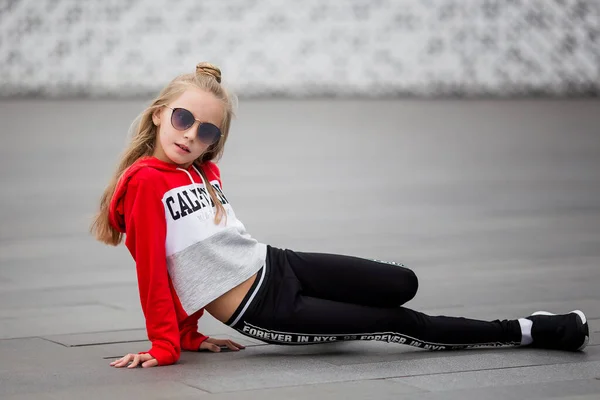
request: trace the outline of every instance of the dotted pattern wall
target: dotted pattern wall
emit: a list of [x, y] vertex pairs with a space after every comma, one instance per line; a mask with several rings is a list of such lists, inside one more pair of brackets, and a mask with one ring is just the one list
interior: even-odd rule
[[600, 91], [600, 0], [353, 0], [331, 2], [318, 0], [95, 0], [0, 0], [0, 96], [134, 96], [154, 93], [176, 74], [193, 71], [197, 61], [210, 61], [222, 67], [225, 83], [241, 96], [402, 96], [406, 95], [425, 96], [597, 95]]

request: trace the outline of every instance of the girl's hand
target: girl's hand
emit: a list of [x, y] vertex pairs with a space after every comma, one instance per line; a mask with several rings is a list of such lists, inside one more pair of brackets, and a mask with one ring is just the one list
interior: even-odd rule
[[245, 347], [231, 340], [225, 339], [208, 338], [200, 344], [200, 349], [206, 349], [212, 352], [220, 352], [222, 347], [226, 347], [230, 350], [234, 351], [238, 351], [245, 348]]
[[121, 358], [110, 363], [110, 365], [117, 368], [121, 368], [125, 366], [131, 362], [131, 364], [126, 368], [135, 368], [139, 365], [144, 368], [154, 367], [158, 365], [158, 361], [153, 357], [149, 354], [128, 354]]

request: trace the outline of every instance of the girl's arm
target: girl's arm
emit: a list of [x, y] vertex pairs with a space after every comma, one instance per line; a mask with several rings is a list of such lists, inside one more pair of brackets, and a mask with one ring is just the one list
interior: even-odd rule
[[174, 305], [170, 290], [166, 260], [165, 242], [166, 238], [166, 226], [163, 203], [160, 196], [154, 188], [152, 181], [143, 175], [144, 171], [140, 171], [129, 183], [125, 201], [126, 244], [136, 262], [136, 267], [141, 305], [146, 321], [146, 328], [152, 347], [147, 353], [156, 359], [159, 365], [166, 365], [175, 363], [180, 358], [180, 334]]

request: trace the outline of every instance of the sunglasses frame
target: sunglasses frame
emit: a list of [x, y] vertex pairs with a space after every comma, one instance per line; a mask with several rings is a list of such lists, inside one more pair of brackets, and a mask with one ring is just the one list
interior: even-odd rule
[[[200, 134], [200, 129], [203, 124], [213, 125], [218, 130], [219, 134], [217, 139], [213, 142], [208, 145], [212, 145], [218, 143], [222, 136], [223, 135], [221, 129], [217, 126], [209, 122], [201, 121], [195, 118], [192, 112], [182, 107], [178, 107], [172, 108], [174, 107], [164, 106], [172, 111], [170, 119], [171, 124], [175, 129], [179, 131], [184, 131], [177, 128], [173, 123], [173, 117], [175, 110], [183, 110], [187, 112], [191, 115], [194, 120], [199, 122], [198, 128], [196, 130], [196, 137], [202, 142], [206, 144], [200, 137], [199, 132]], [[193, 122], [189, 127], [184, 130], [190, 129], [194, 124]]]

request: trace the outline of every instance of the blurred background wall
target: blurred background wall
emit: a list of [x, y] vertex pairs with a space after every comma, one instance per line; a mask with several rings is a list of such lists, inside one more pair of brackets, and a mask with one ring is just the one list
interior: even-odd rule
[[23, 96], [108, 96], [129, 97], [152, 94], [176, 73], [193, 71], [197, 62], [207, 60], [221, 66], [226, 82], [241, 96], [463, 96], [565, 96], [598, 95], [600, 87], [600, 2], [596, 0], [359, 0], [337, 1], [308, 0], [0, 0], [0, 97]]

